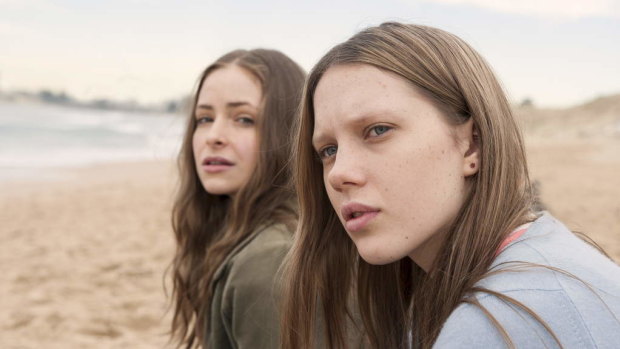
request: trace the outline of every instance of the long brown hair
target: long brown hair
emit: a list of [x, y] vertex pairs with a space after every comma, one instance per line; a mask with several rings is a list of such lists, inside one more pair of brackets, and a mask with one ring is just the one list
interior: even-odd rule
[[[197, 347], [205, 340], [212, 290], [209, 286], [216, 270], [234, 247], [260, 227], [277, 222], [287, 224], [292, 231], [297, 219], [294, 191], [290, 187], [290, 170], [288, 164], [291, 146], [289, 139], [301, 94], [305, 73], [297, 64], [279, 51], [262, 49], [238, 50], [228, 53], [206, 68], [199, 78], [178, 161], [180, 184], [172, 213], [172, 222], [177, 244], [176, 254], [172, 263], [173, 291], [172, 299], [174, 310], [171, 332], [178, 345], [187, 348]], [[257, 119], [259, 142], [259, 156], [254, 174], [234, 197], [213, 195], [205, 191], [196, 172], [192, 142], [193, 133], [196, 127], [195, 111], [197, 99], [203, 83], [211, 72], [229, 65], [236, 65], [248, 71], [260, 80], [262, 92], [261, 111]]]
[[[293, 248], [287, 258], [286, 277], [282, 309], [282, 347], [287, 348], [313, 347], [316, 334], [324, 330], [327, 343], [332, 348], [345, 347], [345, 322], [350, 295], [354, 293], [358, 301], [368, 344], [375, 348], [401, 348], [409, 346], [408, 333], [412, 331], [414, 347], [431, 347], [448, 316], [474, 289], [475, 283], [485, 276], [494, 258], [495, 251], [510, 231], [531, 219], [532, 197], [522, 137], [502, 88], [489, 66], [477, 52], [459, 38], [447, 32], [427, 26], [385, 23], [364, 30], [331, 50], [317, 63], [307, 80], [302, 101], [295, 153], [294, 174], [300, 209], [300, 219]], [[322, 75], [332, 66], [351, 63], [369, 65], [397, 74], [427, 95], [442, 109], [453, 124], [460, 124], [472, 118], [478, 137], [481, 165], [477, 174], [468, 178], [470, 190], [460, 211], [455, 218], [431, 269], [426, 273], [408, 258], [386, 265], [370, 265], [361, 259], [330, 204], [323, 181], [322, 166], [311, 145], [314, 123], [313, 96]], [[317, 314], [322, 314], [324, 329], [314, 327]]]

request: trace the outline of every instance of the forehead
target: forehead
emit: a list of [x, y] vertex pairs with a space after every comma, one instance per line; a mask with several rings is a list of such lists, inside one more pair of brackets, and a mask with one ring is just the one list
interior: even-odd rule
[[314, 94], [313, 103], [315, 123], [315, 128], [322, 128], [323, 123], [344, 122], [350, 119], [358, 119], [374, 114], [379, 114], [387, 112], [400, 112], [416, 99], [420, 97], [411, 84], [400, 76], [365, 64], [348, 64], [344, 65], [337, 65], [329, 68], [320, 79]]
[[259, 105], [262, 95], [262, 90], [260, 80], [250, 72], [245, 69], [233, 64], [222, 67], [211, 72], [205, 79], [199, 92], [198, 99], [199, 103], [215, 104], [233, 101], [242, 101], [247, 102], [255, 106]]
[[369, 89], [375, 92], [386, 88], [386, 81], [387, 73], [369, 65], [361, 64], [346, 64], [329, 67], [319, 80], [314, 96], [315, 107], [320, 101], [335, 99], [334, 93], [340, 98], [343, 96], [350, 98], [364, 93]]
[[334, 112], [344, 112], [349, 113], [357, 109], [366, 109], [381, 106], [393, 105], [406, 100], [417, 95], [412, 85], [403, 78], [393, 73], [379, 69], [373, 66], [364, 64], [347, 64], [330, 67], [322, 76], [315, 91], [313, 102], [315, 114], [322, 114]]

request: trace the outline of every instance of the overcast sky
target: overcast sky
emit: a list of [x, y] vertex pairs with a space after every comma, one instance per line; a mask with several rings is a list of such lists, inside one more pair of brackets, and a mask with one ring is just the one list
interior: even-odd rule
[[280, 49], [308, 70], [332, 46], [346, 39], [362, 28], [390, 20], [432, 25], [455, 33], [471, 44], [492, 64], [514, 102], [529, 97], [540, 106], [569, 106], [603, 95], [620, 93], [620, 0], [411, 0], [357, 1], [317, 0], [304, 2], [267, 0], [221, 1], [105, 0], [0, 0], [0, 89], [63, 90], [80, 98], [106, 97], [124, 100], [133, 99], [146, 103], [189, 95], [201, 70], [219, 56], [232, 49], [263, 47]]

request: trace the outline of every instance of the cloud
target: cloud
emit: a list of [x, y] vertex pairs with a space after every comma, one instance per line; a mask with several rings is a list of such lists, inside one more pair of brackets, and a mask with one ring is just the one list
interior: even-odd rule
[[1, 6], [5, 9], [27, 9], [32, 8], [37, 5], [48, 2], [47, 1], [33, 0], [0, 0], [0, 6]]
[[57, 10], [63, 7], [61, 5], [50, 0], [0, 0], [0, 8], [3, 12], [2, 14], [9, 18], [21, 12], [35, 11], [38, 13], [45, 13]]
[[576, 19], [577, 18], [597, 16], [610, 17], [620, 17], [620, 0], [534, 0], [521, 0], [517, 1], [509, 0], [428, 0], [426, 1], [445, 4], [469, 5], [500, 12], [547, 17]]

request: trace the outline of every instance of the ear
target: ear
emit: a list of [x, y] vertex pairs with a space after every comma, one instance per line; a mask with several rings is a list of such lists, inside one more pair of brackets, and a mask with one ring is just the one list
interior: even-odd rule
[[459, 136], [461, 153], [463, 154], [463, 174], [465, 178], [476, 174], [480, 167], [480, 142], [479, 133], [473, 121], [472, 117], [465, 123], [459, 126]]

